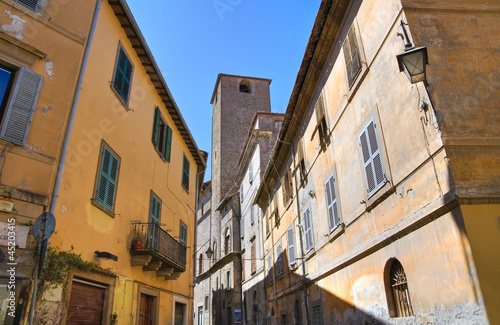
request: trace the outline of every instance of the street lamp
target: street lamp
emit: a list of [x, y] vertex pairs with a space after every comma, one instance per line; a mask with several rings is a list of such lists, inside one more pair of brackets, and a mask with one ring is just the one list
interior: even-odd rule
[[401, 20], [402, 31], [403, 29], [404, 36], [399, 33], [398, 36], [404, 37], [404, 41], [406, 42], [404, 51], [397, 55], [398, 64], [399, 66], [400, 72], [404, 71], [404, 72], [412, 84], [417, 82], [424, 81], [427, 85], [426, 76], [426, 65], [428, 64], [427, 47], [420, 47], [416, 48], [409, 40], [407, 32], [405, 28], [405, 23]]

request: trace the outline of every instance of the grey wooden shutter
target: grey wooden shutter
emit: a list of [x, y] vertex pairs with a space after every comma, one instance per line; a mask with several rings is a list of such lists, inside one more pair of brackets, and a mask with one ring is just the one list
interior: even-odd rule
[[329, 220], [330, 230], [338, 226], [340, 222], [338, 206], [338, 202], [336, 193], [335, 184], [335, 179], [333, 174], [326, 183], [325, 186], [327, 199]]
[[294, 234], [294, 230], [293, 228], [289, 228], [287, 232], [288, 242], [287, 241], [289, 256], [289, 264], [292, 265], [296, 263], [295, 248]]
[[41, 76], [23, 67], [21, 67], [14, 86], [13, 91], [8, 104], [6, 112], [5, 119], [0, 132], [0, 137], [7, 141], [24, 146], [26, 141], [39, 93], [43, 79]]
[[362, 152], [365, 174], [367, 182], [367, 187], [368, 195], [370, 196], [376, 192], [386, 181], [381, 154], [380, 148], [376, 131], [376, 125], [374, 120], [372, 119], [360, 135], [360, 144]]
[[306, 250], [308, 251], [312, 248], [313, 244], [312, 235], [312, 230], [310, 216], [310, 212], [309, 208], [305, 210], [304, 215], [304, 224], [306, 240]]

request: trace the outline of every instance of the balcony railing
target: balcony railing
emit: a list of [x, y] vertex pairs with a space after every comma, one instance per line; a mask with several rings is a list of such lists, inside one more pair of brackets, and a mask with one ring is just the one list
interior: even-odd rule
[[155, 260], [158, 260], [164, 264], [168, 264], [177, 270], [184, 271], [186, 266], [186, 247], [180, 243], [171, 236], [156, 223], [135, 223], [131, 251], [131, 255], [152, 255]]

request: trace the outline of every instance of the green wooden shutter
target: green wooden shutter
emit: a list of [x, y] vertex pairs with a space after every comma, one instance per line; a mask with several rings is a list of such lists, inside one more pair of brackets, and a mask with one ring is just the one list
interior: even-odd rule
[[5, 140], [20, 145], [25, 145], [27, 137], [41, 86], [43, 78], [37, 74], [23, 67], [21, 67], [14, 86], [11, 97], [6, 110], [5, 120], [0, 131], [0, 136]]
[[117, 91], [125, 102], [128, 102], [128, 98], [130, 86], [131, 77], [132, 73], [132, 66], [128, 58], [122, 48], [120, 48], [116, 69], [115, 75], [114, 86]]
[[184, 245], [185, 247], [187, 244], [187, 228], [182, 222], [180, 225], [180, 232], [179, 239], [180, 243]]
[[96, 192], [96, 200], [106, 208], [112, 210], [115, 202], [116, 188], [118, 174], [119, 164], [119, 160], [114, 156], [111, 153], [105, 146], [102, 153], [100, 172], [99, 177], [98, 184]]
[[167, 162], [170, 162], [171, 151], [172, 135], [172, 130], [167, 124], [166, 127], [166, 132], [165, 151], [165, 157], [164, 157]]
[[158, 107], [155, 108], [154, 120], [152, 136], [152, 141], [155, 146], [158, 146], [160, 135], [160, 123], [161, 115], [160, 111]]
[[182, 183], [186, 190], [189, 190], [189, 172], [190, 164], [188, 159], [184, 155], [183, 166], [183, 170]]

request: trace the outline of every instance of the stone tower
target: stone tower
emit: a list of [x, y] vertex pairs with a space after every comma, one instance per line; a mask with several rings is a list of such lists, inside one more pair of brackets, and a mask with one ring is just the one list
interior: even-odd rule
[[[204, 191], [197, 215], [197, 234], [198, 244], [195, 256], [198, 260], [194, 302], [197, 320], [203, 316], [203, 324], [233, 324], [242, 316], [241, 285], [240, 202], [237, 188], [235, 184], [238, 160], [243, 149], [253, 119], [257, 112], [270, 112], [270, 95], [269, 86], [272, 80], [257, 78], [219, 74], [215, 86], [211, 101], [213, 106], [212, 129], [212, 149], [211, 182]], [[208, 255], [208, 251], [214, 252]]]
[[212, 202], [218, 205], [233, 185], [237, 171], [237, 163], [247, 136], [251, 122], [256, 112], [270, 112], [270, 92], [269, 87], [272, 80], [266, 79], [240, 76], [223, 74], [219, 74], [216, 83], [211, 102], [213, 106], [212, 125], [212, 163], [211, 167], [212, 179]]

